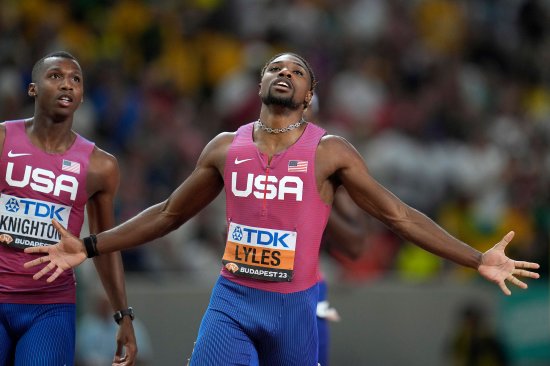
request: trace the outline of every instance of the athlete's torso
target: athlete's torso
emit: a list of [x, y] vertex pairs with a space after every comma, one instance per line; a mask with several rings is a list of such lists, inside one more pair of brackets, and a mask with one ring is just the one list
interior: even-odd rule
[[51, 245], [58, 241], [59, 237], [50, 220], [54, 218], [75, 235], [79, 237], [84, 218], [84, 210], [87, 199], [86, 180], [89, 158], [95, 144], [78, 135], [74, 143], [65, 153], [57, 154], [47, 153], [33, 145], [26, 134], [24, 121], [7, 121], [6, 125], [6, 135], [0, 160], [0, 303], [30, 303], [34, 304], [55, 303], [75, 303], [75, 279], [73, 271], [65, 271], [54, 283], [48, 284], [43, 280], [33, 280], [32, 275], [36, 272], [35, 268], [25, 269], [22, 264], [36, 257], [21, 251], [24, 246]]
[[319, 278], [318, 259], [321, 238], [331, 209], [321, 198], [318, 192], [315, 173], [315, 157], [318, 144], [325, 130], [309, 122], [300, 138], [286, 150], [273, 156], [269, 163], [267, 156], [259, 151], [253, 140], [253, 122], [239, 128], [227, 154], [224, 175], [226, 198], [226, 216], [228, 228], [227, 242], [223, 260], [224, 265], [221, 275], [242, 285], [265, 290], [286, 293], [305, 290], [316, 284]]

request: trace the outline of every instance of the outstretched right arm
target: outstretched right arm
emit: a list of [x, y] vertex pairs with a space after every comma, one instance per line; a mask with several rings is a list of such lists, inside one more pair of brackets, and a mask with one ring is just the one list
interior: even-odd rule
[[[214, 138], [204, 149], [199, 158], [195, 169], [189, 177], [164, 201], [148, 208], [136, 216], [113, 228], [97, 235], [97, 254], [108, 253], [136, 247], [152, 240], [163, 236], [179, 227], [214, 200], [223, 188], [223, 172], [226, 154], [234, 135], [230, 133], [223, 133]], [[25, 253], [46, 253], [47, 255], [26, 263], [25, 268], [49, 262], [45, 267], [34, 275], [35, 280], [55, 269], [47, 281], [52, 282], [66, 269], [77, 266], [85, 260], [87, 256], [83, 241], [66, 232], [60, 225], [53, 223], [62, 235], [59, 243], [53, 246], [26, 248]]]

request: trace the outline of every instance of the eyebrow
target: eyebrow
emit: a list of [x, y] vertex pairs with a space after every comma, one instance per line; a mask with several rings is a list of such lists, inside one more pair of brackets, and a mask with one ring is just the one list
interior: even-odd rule
[[[47, 67], [45, 69], [46, 74], [47, 72], [58, 71], [58, 72], [63, 70], [63, 68], [59, 66], [55, 65], [51, 65], [53, 66]], [[75, 73], [80, 75], [83, 73], [77, 68], [76, 68], [73, 73]]]

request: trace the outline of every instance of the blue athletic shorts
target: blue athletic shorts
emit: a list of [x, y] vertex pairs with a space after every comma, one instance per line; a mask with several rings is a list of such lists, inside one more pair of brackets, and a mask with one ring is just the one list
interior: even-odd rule
[[288, 294], [264, 291], [236, 284], [220, 276], [213, 290], [210, 303], [202, 320], [194, 350], [190, 362], [190, 366], [259, 366], [317, 366], [318, 341], [316, 311], [318, 296], [318, 288], [317, 284], [306, 290]]
[[76, 309], [75, 304], [0, 304], [0, 366], [74, 366]]

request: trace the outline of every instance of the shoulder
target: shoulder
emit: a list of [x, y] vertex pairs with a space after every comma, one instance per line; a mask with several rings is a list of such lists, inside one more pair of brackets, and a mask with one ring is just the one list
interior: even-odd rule
[[236, 134], [235, 132], [222, 132], [213, 138], [204, 148], [197, 162], [197, 167], [210, 168], [214, 168], [221, 172], [223, 171], [228, 150]]
[[318, 149], [318, 153], [325, 154], [332, 154], [339, 153], [343, 154], [352, 153], [356, 153], [357, 151], [353, 145], [347, 140], [343, 137], [336, 135], [331, 135], [327, 134], [322, 137], [319, 143]]
[[316, 160], [319, 165], [324, 168], [326, 175], [330, 175], [333, 173], [342, 169], [359, 165], [364, 165], [364, 160], [355, 147], [345, 138], [337, 135], [324, 135], [321, 139], [316, 152]]
[[236, 132], [224, 132], [220, 133], [211, 140], [210, 143], [217, 145], [231, 144], [236, 135]]
[[201, 156], [204, 157], [207, 155], [225, 155], [229, 147], [233, 141], [236, 135], [236, 132], [222, 132], [213, 138], [205, 147]]
[[96, 146], [94, 146], [89, 161], [87, 182], [88, 182], [87, 188], [90, 196], [97, 192], [105, 192], [113, 194], [117, 189], [120, 182], [120, 169], [117, 160], [114, 155], [110, 154]]
[[119, 167], [118, 162], [115, 156], [96, 146], [95, 145], [90, 156], [89, 167], [90, 171], [97, 174], [103, 175], [118, 174]]

